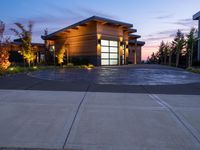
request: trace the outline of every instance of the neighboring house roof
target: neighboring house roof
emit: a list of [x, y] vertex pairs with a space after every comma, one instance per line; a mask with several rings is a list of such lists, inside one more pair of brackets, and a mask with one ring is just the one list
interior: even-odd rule
[[129, 40], [130, 45], [131, 44], [135, 44], [137, 41], [137, 45], [143, 46], [144, 44], [145, 46], [145, 42], [143, 41], [131, 40]]
[[[42, 46], [40, 47], [45, 46], [44, 44], [40, 43], [30, 43], [34, 46]], [[21, 45], [23, 43], [19, 42], [14, 42], [16, 41], [10, 43], [16, 45]]]
[[[46, 36], [41, 36], [42, 39], [45, 39], [53, 36], [60, 32], [66, 31], [66, 30], [74, 28], [78, 26], [82, 25], [91, 21], [95, 21], [106, 22], [112, 24], [124, 26], [128, 28], [134, 27], [132, 26], [134, 25], [127, 23], [123, 22], [114, 20], [101, 17], [97, 16], [93, 16], [89, 18], [81, 21], [79, 22], [69, 26], [57, 31], [50, 34]], [[134, 29], [129, 29], [130, 32], [135, 32], [138, 30]]]
[[[19, 39], [14, 39], [12, 43], [11, 41], [11, 44], [21, 45], [22, 43], [22, 39], [18, 38]], [[30, 43], [34, 46], [46, 46], [42, 43]]]
[[193, 20], [199, 20], [200, 18], [200, 11], [194, 15], [193, 16]]

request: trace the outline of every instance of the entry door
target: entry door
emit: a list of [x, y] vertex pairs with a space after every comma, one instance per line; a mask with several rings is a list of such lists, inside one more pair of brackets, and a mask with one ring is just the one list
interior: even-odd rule
[[118, 41], [105, 40], [101, 40], [101, 65], [118, 65]]

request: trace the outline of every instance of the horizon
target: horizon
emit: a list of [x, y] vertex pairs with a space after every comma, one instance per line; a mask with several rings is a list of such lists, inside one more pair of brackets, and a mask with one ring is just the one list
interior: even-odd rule
[[[2, 20], [6, 25], [6, 35], [11, 37], [13, 40], [15, 37], [9, 29], [14, 26], [14, 22], [19, 22], [26, 26], [29, 21], [34, 21], [33, 36], [33, 42], [37, 42], [44, 43], [40, 36], [44, 34], [44, 30], [47, 28], [49, 33], [51, 33], [77, 22], [92, 16], [98, 16], [133, 24], [134, 28], [138, 30], [136, 34], [142, 35], [140, 41], [145, 41], [145, 45], [142, 49], [142, 60], [146, 60], [152, 53], [157, 51], [159, 45], [162, 40], [166, 42], [173, 40], [174, 36], [179, 28], [183, 33], [187, 33], [193, 27], [197, 27], [197, 21], [192, 21], [192, 16], [200, 10], [200, 9], [196, 3], [199, 3], [195, 0], [188, 1], [184, 0], [181, 3], [177, 0], [170, 0], [166, 2], [162, 2], [158, 0], [152, 0], [151, 3], [146, 0], [141, 0], [140, 2], [136, 2], [136, 0], [132, 0], [120, 1], [112, 0], [106, 1], [104, 0], [100, 2], [89, 0], [85, 0], [83, 4], [80, 0], [69, 1], [63, 0], [59, 0], [59, 3], [55, 1], [42, 0], [37, 3], [33, 0], [25, 1], [27, 0], [2, 0], [1, 3], [2, 9], [0, 10], [1, 16], [0, 20]], [[10, 8], [13, 11], [9, 11]]]

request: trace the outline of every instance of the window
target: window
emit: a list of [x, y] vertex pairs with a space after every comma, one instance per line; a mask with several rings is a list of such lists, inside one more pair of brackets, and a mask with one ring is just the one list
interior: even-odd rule
[[109, 46], [109, 41], [107, 40], [101, 40], [101, 45], [104, 46]]
[[118, 56], [119, 58], [118, 49], [118, 43], [117, 41], [101, 40], [101, 65], [117, 65], [118, 63]]

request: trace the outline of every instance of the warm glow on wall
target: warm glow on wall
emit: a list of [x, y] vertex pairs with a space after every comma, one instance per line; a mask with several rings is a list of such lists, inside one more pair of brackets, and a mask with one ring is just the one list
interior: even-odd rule
[[101, 51], [101, 34], [97, 34], [97, 54], [100, 55]]
[[123, 41], [123, 37], [121, 37], [119, 39], [121, 43]]
[[101, 34], [97, 34], [97, 39], [100, 40], [101, 38]]

